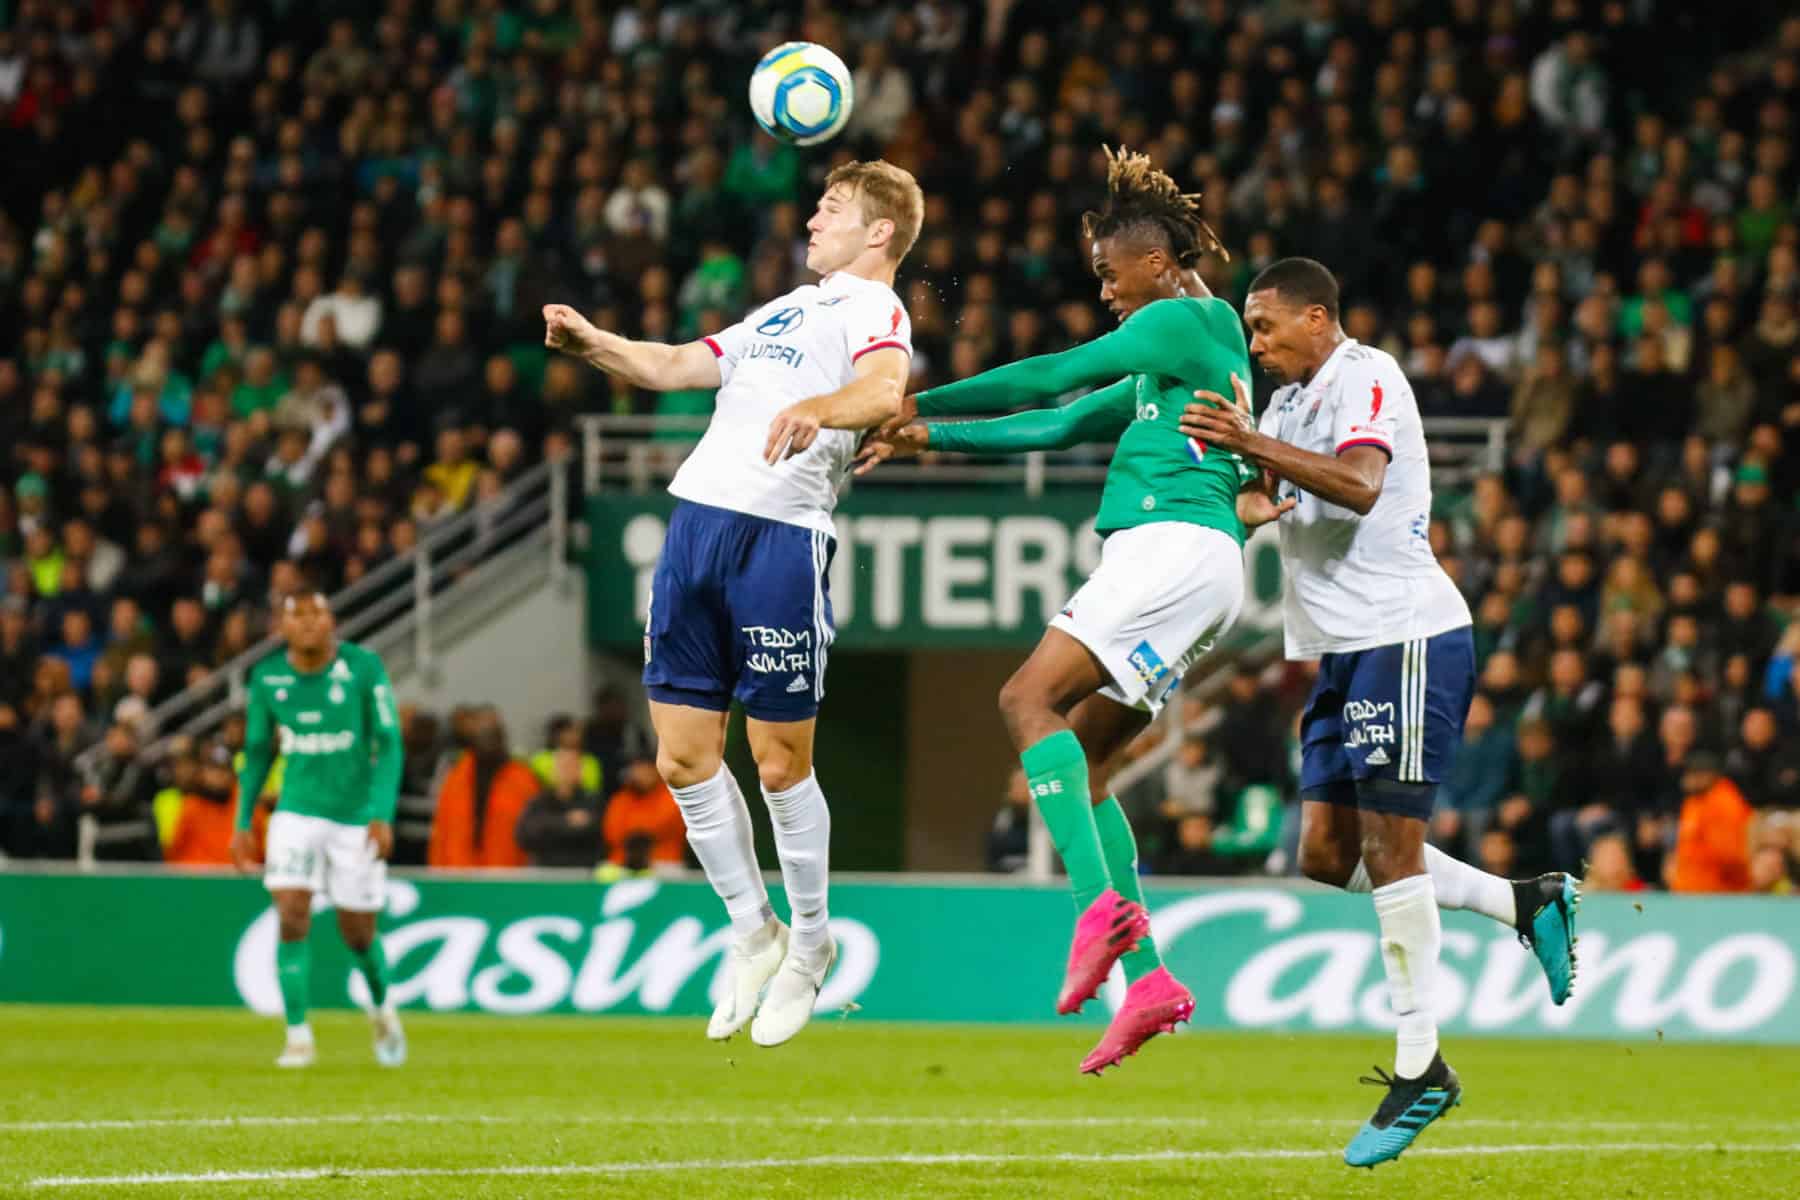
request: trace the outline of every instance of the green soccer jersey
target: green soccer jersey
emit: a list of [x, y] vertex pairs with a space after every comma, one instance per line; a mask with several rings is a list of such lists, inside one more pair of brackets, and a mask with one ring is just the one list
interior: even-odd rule
[[238, 829], [250, 828], [254, 806], [278, 752], [284, 765], [277, 810], [356, 825], [393, 820], [402, 766], [402, 751], [393, 693], [380, 657], [356, 644], [341, 642], [328, 666], [314, 673], [298, 672], [285, 652], [274, 654], [257, 665], [250, 674], [246, 744], [239, 776]]
[[1026, 412], [992, 420], [930, 425], [931, 448], [979, 453], [1058, 448], [1117, 436], [1118, 442], [1107, 476], [1096, 525], [1100, 533], [1161, 521], [1183, 521], [1221, 530], [1242, 543], [1246, 534], [1236, 512], [1236, 494], [1254, 472], [1237, 454], [1203, 446], [1179, 433], [1180, 414], [1198, 388], [1232, 397], [1231, 374], [1250, 379], [1248, 353], [1239, 316], [1229, 303], [1213, 297], [1158, 300], [1136, 311], [1114, 331], [1065, 352], [1026, 359], [921, 393], [917, 399], [921, 416], [985, 412], [1043, 402], [1080, 387], [1111, 384], [1058, 411]]

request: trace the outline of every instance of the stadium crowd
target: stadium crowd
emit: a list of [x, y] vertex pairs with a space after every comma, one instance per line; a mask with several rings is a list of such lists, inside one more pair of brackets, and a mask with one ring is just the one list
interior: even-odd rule
[[[1399, 355], [1427, 414], [1510, 421], [1507, 469], [1440, 497], [1430, 536], [1475, 609], [1483, 686], [1436, 827], [1443, 844], [1496, 870], [1583, 869], [1597, 886], [1787, 890], [1800, 802], [1800, 624], [1800, 239], [1793, 140], [1800, 103], [1800, 21], [1761, 6], [1565, 0], [1282, 0], [1056, 5], [851, 0], [799, 7], [770, 0], [383, 0], [0, 1], [0, 699], [0, 850], [15, 856], [70, 854], [78, 813], [116, 828], [106, 853], [181, 857], [150, 817], [159, 791], [216, 803], [230, 787], [231, 729], [154, 765], [136, 761], [153, 705], [257, 642], [274, 592], [354, 581], [546, 456], [567, 455], [579, 413], [706, 413], [709, 394], [639, 394], [541, 350], [540, 303], [564, 299], [634, 337], [691, 339], [800, 281], [806, 211], [823, 172], [849, 155], [883, 154], [916, 170], [927, 193], [925, 232], [900, 284], [912, 312], [921, 384], [1073, 343], [1104, 328], [1075, 230], [1103, 188], [1102, 142], [1141, 147], [1197, 191], [1233, 256], [1205, 267], [1215, 291], [1239, 301], [1250, 274], [1283, 253], [1319, 257], [1343, 280], [1348, 333]], [[1221, 869], [1265, 860], [1246, 807], [1291, 794], [1293, 753], [1279, 737], [1304, 693], [1304, 668], [1276, 667], [1192, 708], [1180, 756], [1131, 798], [1167, 819], [1160, 869]], [[794, 35], [845, 49], [859, 101], [842, 140], [804, 153], [751, 133], [741, 84], [760, 51]], [[407, 787], [427, 802], [495, 785], [493, 735], [464, 713], [438, 790], [429, 753]], [[597, 791], [554, 761], [537, 774], [555, 795]], [[1022, 835], [1006, 808], [989, 857], [1010, 864]], [[416, 713], [408, 744], [438, 745], [437, 721]], [[524, 858], [557, 861], [561, 819]]]

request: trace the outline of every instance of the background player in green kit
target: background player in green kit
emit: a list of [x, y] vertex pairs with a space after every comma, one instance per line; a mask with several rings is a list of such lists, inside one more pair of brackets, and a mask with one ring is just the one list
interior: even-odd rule
[[265, 659], [250, 673], [246, 752], [239, 777], [239, 805], [232, 854], [240, 870], [252, 869], [256, 848], [251, 829], [254, 806], [278, 751], [285, 761], [278, 805], [268, 824], [264, 880], [279, 914], [277, 970], [287, 1023], [287, 1042], [277, 1066], [306, 1067], [315, 1060], [314, 1039], [306, 1017], [310, 970], [308, 943], [313, 893], [325, 890], [337, 911], [339, 930], [369, 988], [377, 1060], [386, 1067], [404, 1064], [407, 1043], [387, 990], [387, 966], [375, 924], [385, 896], [386, 858], [392, 849], [392, 823], [402, 768], [402, 750], [393, 694], [383, 665], [374, 653], [354, 644], [337, 641], [332, 613], [323, 595], [305, 594], [284, 599], [281, 622], [287, 652]]
[[1078, 1012], [1121, 958], [1129, 985], [1126, 1000], [1081, 1070], [1098, 1073], [1192, 1014], [1193, 997], [1163, 966], [1148, 929], [1130, 824], [1105, 783], [1107, 765], [1148, 723], [1190, 664], [1234, 621], [1241, 603], [1245, 520], [1259, 524], [1277, 514], [1274, 502], [1256, 489], [1239, 493], [1254, 473], [1235, 455], [1187, 439], [1178, 430], [1179, 411], [1190, 400], [1186, 380], [1229, 378], [1249, 367], [1240, 318], [1227, 302], [1209, 297], [1192, 269], [1204, 252], [1223, 252], [1194, 202], [1142, 154], [1110, 153], [1107, 207], [1083, 218], [1102, 299], [1122, 321], [1119, 329], [1069, 351], [1023, 360], [917, 395], [917, 416], [989, 412], [1044, 402], [1082, 386], [1107, 385], [1066, 406], [962, 423], [908, 423], [868, 443], [861, 468], [928, 449], [987, 454], [1067, 447], [1117, 439], [1095, 528], [1105, 538], [1102, 561], [1001, 692], [999, 705], [1075, 894], [1078, 918], [1058, 1012]]

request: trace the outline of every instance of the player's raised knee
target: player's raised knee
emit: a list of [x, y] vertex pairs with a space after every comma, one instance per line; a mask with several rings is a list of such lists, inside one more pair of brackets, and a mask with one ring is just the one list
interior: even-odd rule
[[1040, 688], [1021, 670], [1008, 679], [999, 692], [997, 702], [1001, 716], [1017, 742], [1022, 732], [1034, 724], [1034, 718], [1048, 710], [1048, 706]]

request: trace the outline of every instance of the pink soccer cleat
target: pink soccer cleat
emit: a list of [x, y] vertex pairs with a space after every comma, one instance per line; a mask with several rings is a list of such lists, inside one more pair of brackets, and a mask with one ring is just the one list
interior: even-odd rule
[[1134, 950], [1150, 929], [1148, 914], [1141, 905], [1128, 901], [1115, 890], [1109, 888], [1094, 900], [1077, 922], [1064, 982], [1057, 1004], [1059, 1016], [1077, 1013], [1084, 1003], [1095, 996], [1117, 959]]
[[1122, 1006], [1114, 1016], [1104, 1037], [1081, 1063], [1081, 1072], [1098, 1075], [1107, 1067], [1119, 1065], [1125, 1057], [1136, 1053], [1146, 1041], [1160, 1033], [1173, 1033], [1178, 1023], [1189, 1020], [1195, 1008], [1193, 996], [1165, 967], [1159, 967], [1130, 986]]

